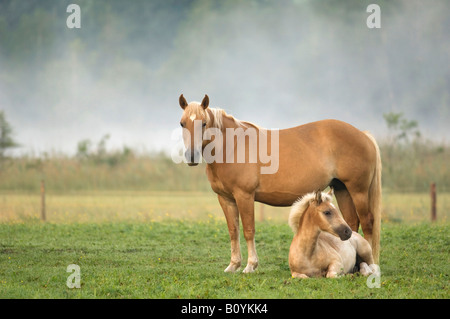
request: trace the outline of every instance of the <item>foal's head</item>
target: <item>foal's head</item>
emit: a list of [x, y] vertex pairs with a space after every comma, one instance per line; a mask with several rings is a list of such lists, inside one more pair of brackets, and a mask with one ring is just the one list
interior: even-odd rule
[[350, 238], [352, 234], [352, 231], [339, 212], [336, 208], [331, 202], [333, 192], [332, 188], [329, 193], [326, 194], [321, 192], [320, 190], [315, 192], [314, 200], [312, 202], [308, 210], [312, 210], [309, 213], [313, 214], [313, 217], [320, 229], [338, 237], [342, 240], [346, 240]]
[[185, 157], [189, 166], [195, 166], [200, 162], [203, 143], [203, 133], [206, 128], [209, 127], [210, 118], [207, 110], [209, 103], [209, 98], [206, 94], [201, 103], [195, 102], [187, 103], [187, 102], [182, 93], [179, 98], [179, 104], [184, 111], [180, 123], [181, 127], [183, 127], [183, 140], [186, 148]]
[[[296, 234], [302, 219], [309, 217], [308, 220], [319, 227], [319, 229], [338, 237], [342, 240], [346, 240], [350, 238], [352, 234], [352, 231], [339, 212], [331, 202], [333, 193], [332, 189], [327, 193], [323, 193], [319, 190], [308, 194], [302, 197], [302, 199], [293, 205], [289, 218], [289, 224]], [[304, 222], [303, 225], [307, 227]]]

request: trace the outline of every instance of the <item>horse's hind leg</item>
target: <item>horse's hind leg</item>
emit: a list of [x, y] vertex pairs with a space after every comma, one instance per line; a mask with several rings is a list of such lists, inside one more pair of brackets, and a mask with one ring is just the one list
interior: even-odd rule
[[356, 250], [357, 254], [357, 259], [360, 263], [359, 266], [361, 275], [367, 276], [371, 274], [379, 271], [379, 267], [376, 265], [374, 263], [373, 253], [371, 247], [368, 242], [362, 236], [355, 232], [350, 239]]
[[358, 261], [367, 263], [369, 265], [374, 263], [374, 261], [371, 247], [366, 239], [359, 234], [357, 233], [353, 233], [351, 239], [350, 239], [356, 250], [356, 252], [358, 256]]
[[219, 202], [223, 210], [224, 214], [226, 218], [231, 244], [231, 260], [229, 266], [225, 270], [225, 272], [234, 272], [240, 268], [241, 264], [241, 255], [239, 237], [239, 213], [235, 202], [218, 195]]
[[351, 194], [359, 219], [361, 223], [361, 227], [365, 238], [369, 243], [372, 248], [372, 239], [373, 225], [374, 219], [372, 214], [369, 210], [369, 203], [368, 192], [353, 192]]
[[341, 181], [334, 179], [331, 185], [329, 185], [333, 187], [335, 196], [340, 210], [345, 220], [352, 230], [357, 232], [359, 228], [359, 219], [351, 196], [345, 185]]

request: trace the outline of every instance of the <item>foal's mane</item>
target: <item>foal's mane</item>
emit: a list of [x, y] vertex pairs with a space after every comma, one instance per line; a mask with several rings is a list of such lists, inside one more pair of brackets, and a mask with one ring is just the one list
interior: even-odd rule
[[[298, 199], [292, 206], [290, 212], [288, 222], [295, 235], [297, 232], [299, 227], [299, 223], [301, 218], [308, 208], [311, 203], [315, 200], [316, 194], [315, 192], [311, 192]], [[332, 201], [332, 197], [326, 193], [322, 192], [321, 195], [322, 201], [330, 202]]]

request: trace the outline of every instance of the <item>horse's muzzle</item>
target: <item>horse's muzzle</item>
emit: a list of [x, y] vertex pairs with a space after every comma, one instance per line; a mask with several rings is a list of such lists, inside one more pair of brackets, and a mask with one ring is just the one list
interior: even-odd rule
[[199, 164], [201, 159], [201, 154], [198, 150], [192, 149], [187, 149], [184, 155], [185, 155], [186, 163], [187, 161], [188, 166], [195, 166]]
[[196, 166], [199, 164], [197, 163], [188, 163], [190, 162], [186, 163], [189, 165], [187, 166]]

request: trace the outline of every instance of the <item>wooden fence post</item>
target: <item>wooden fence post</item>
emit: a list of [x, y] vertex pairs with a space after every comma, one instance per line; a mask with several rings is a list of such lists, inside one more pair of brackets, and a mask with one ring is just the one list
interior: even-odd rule
[[41, 217], [42, 221], [46, 222], [46, 217], [45, 192], [45, 185], [44, 180], [41, 180], [41, 185], [40, 189], [41, 193]]
[[430, 187], [431, 205], [431, 221], [434, 222], [435, 222], [437, 218], [436, 205], [436, 184], [434, 183], [432, 183]]
[[263, 203], [259, 203], [260, 207], [259, 206], [260, 214], [260, 220], [261, 222], [264, 221], [265, 217], [264, 216], [264, 205]]

